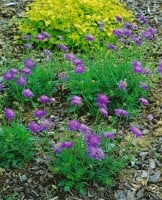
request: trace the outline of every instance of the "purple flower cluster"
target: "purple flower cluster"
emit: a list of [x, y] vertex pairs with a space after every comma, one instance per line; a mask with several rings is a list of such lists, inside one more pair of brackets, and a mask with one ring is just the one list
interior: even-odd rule
[[162, 63], [159, 63], [158, 67], [158, 71], [161, 75], [162, 73]]
[[115, 109], [114, 112], [115, 115], [118, 116], [123, 116], [127, 117], [129, 114], [129, 112], [125, 110], [121, 109]]
[[147, 20], [145, 16], [143, 15], [142, 14], [139, 18], [140, 22], [144, 24], [147, 24]]
[[82, 99], [81, 97], [74, 95], [71, 99], [71, 105], [80, 106], [83, 104]]
[[94, 41], [94, 37], [90, 34], [87, 34], [85, 37], [85, 39], [91, 42]]
[[146, 84], [143, 82], [141, 82], [140, 85], [140, 87], [147, 91], [151, 90], [150, 89], [150, 87]]
[[101, 135], [105, 138], [114, 139], [115, 136], [114, 133], [110, 132], [105, 132]]
[[137, 60], [133, 62], [133, 72], [136, 73], [143, 74], [144, 70], [141, 63]]
[[142, 39], [143, 38], [144, 38], [148, 40], [152, 40], [155, 34], [156, 34], [156, 30], [154, 28], [150, 27], [146, 30], [141, 32]]
[[54, 153], [58, 154], [59, 153], [64, 149], [68, 149], [73, 147], [73, 143], [69, 141], [64, 141], [66, 142], [61, 142], [54, 145], [54, 150], [53, 148], [54, 152]]
[[133, 35], [131, 38], [131, 41], [135, 43], [139, 46], [143, 45], [142, 44], [142, 43], [141, 39], [136, 36]]
[[46, 116], [47, 112], [46, 114], [46, 111], [42, 110], [36, 110], [34, 113], [34, 117], [38, 118], [42, 118], [42, 117]]
[[149, 105], [149, 103], [147, 99], [143, 98], [139, 98], [140, 103], [145, 106]]
[[88, 157], [93, 158], [97, 160], [103, 160], [105, 158], [105, 154], [103, 150], [102, 149], [102, 148], [97, 147], [93, 147], [89, 146], [91, 147], [87, 147], [87, 153]]
[[4, 111], [4, 117], [9, 121], [13, 120], [15, 118], [15, 114], [13, 110], [9, 108], [6, 108]]
[[122, 17], [117, 15], [118, 16], [115, 16], [117, 22], [120, 22], [118, 23], [122, 22], [123, 18], [122, 20]]
[[67, 46], [66, 46], [63, 44], [59, 44], [58, 46], [62, 51], [67, 52], [68, 50]]
[[49, 33], [42, 31], [42, 32], [36, 35], [35, 37], [37, 40], [44, 41], [46, 39], [50, 39], [51, 37]]
[[126, 91], [127, 84], [127, 80], [125, 79], [120, 81], [117, 83], [119, 89], [125, 91]]
[[87, 134], [86, 142], [88, 147], [91, 147], [89, 146], [94, 147], [98, 147], [100, 145], [101, 141], [101, 140], [97, 134], [89, 134], [88, 136]]
[[34, 96], [33, 92], [29, 89], [23, 89], [22, 94], [24, 97], [28, 98], [32, 98]]
[[71, 131], [79, 131], [80, 125], [79, 121], [75, 120], [70, 120], [68, 125], [68, 129]]
[[50, 102], [50, 98], [49, 97], [45, 95], [41, 95], [38, 100], [42, 103], [46, 103]]
[[22, 76], [21, 76], [17, 78], [16, 82], [18, 86], [25, 86], [26, 84], [26, 78]]
[[132, 35], [132, 31], [126, 28], [122, 28], [124, 29], [117, 29], [113, 31], [113, 34], [117, 37], [119, 38], [124, 37], [130, 37]]
[[107, 45], [108, 49], [116, 51], [117, 49], [117, 47], [116, 46], [112, 44], [109, 44]]
[[149, 114], [148, 116], [147, 114], [147, 119], [148, 121], [152, 121], [154, 118], [155, 117], [151, 114]]
[[14, 68], [11, 68], [8, 72], [4, 73], [3, 78], [6, 80], [13, 80], [16, 74], [18, 74], [18, 70]]
[[28, 59], [24, 60], [24, 66], [27, 68], [32, 69], [35, 65], [34, 61], [30, 58], [26, 58]]
[[99, 94], [97, 97], [97, 107], [98, 105], [100, 109], [99, 110], [101, 114], [105, 117], [109, 116], [108, 115], [107, 106], [109, 102], [109, 98], [105, 95], [103, 94]]
[[135, 126], [131, 125], [130, 128], [130, 130], [135, 136], [136, 137], [138, 138], [142, 136], [142, 132], [137, 128]]

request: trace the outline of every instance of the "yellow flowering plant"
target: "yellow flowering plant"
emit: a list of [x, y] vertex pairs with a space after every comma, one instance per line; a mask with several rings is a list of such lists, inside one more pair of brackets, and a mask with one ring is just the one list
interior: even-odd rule
[[102, 41], [107, 41], [111, 35], [114, 29], [119, 27], [123, 24], [118, 22], [115, 17], [118, 16], [122, 17], [123, 21], [129, 21], [132, 17], [132, 12], [125, 9], [124, 5], [120, 4], [118, 0], [81, 0], [35, 0], [26, 8], [25, 17], [19, 23], [19, 29], [22, 34], [30, 34], [34, 36], [42, 31], [47, 31], [51, 36], [51, 38], [48, 42], [48, 47], [52, 46], [60, 43], [60, 38], [63, 38], [63, 43], [69, 47], [75, 47], [86, 48], [87, 42], [84, 37], [88, 34], [92, 35], [97, 46], [100, 46], [102, 37]]

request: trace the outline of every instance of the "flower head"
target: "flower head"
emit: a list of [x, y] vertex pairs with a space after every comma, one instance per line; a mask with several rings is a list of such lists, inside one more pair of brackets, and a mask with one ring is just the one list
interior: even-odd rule
[[27, 68], [22, 68], [21, 71], [23, 74], [30, 75], [31, 73], [31, 69]]
[[161, 75], [162, 73], [162, 63], [159, 63], [158, 67], [158, 71]]
[[41, 95], [38, 100], [42, 103], [46, 103], [50, 102], [50, 98], [49, 97], [45, 95]]
[[71, 60], [76, 59], [75, 55], [71, 53], [68, 53], [64, 55], [64, 59], [67, 60]]
[[4, 74], [3, 77], [3, 78], [7, 80], [11, 80], [15, 77], [14, 76], [12, 73], [8, 72]]
[[48, 32], [42, 31], [41, 30], [41, 35], [45, 36], [43, 37], [49, 39], [51, 38], [51, 36]]
[[18, 86], [22, 86], [26, 85], [26, 78], [22, 76], [18, 77], [18, 79], [16, 81], [16, 82]]
[[35, 64], [33, 60], [29, 58], [28, 57], [25, 61], [24, 59], [24, 66], [30, 69], [32, 69], [35, 65]]
[[103, 148], [93, 147], [88, 147], [87, 149], [87, 153], [88, 157], [93, 158], [97, 160], [101, 160], [104, 159], [105, 155], [105, 154], [102, 149]]
[[120, 81], [117, 83], [119, 89], [125, 91], [126, 91], [127, 84], [127, 80], [125, 79]]
[[86, 140], [87, 146], [98, 147], [99, 144], [100, 146], [101, 141], [98, 135], [96, 134], [89, 134], [88, 136], [87, 134], [87, 139]]
[[32, 98], [34, 95], [30, 89], [25, 89], [22, 91], [22, 95], [27, 98]]
[[9, 108], [6, 108], [4, 111], [4, 117], [9, 121], [13, 120], [15, 118], [15, 114], [13, 110]]
[[116, 112], [114, 114], [117, 116], [126, 116], [126, 118], [129, 114], [130, 113], [125, 110], [121, 109], [115, 109], [114, 111]]
[[9, 70], [9, 74], [10, 72], [13, 76], [17, 74], [18, 74], [18, 70], [14, 68], [12, 68]]
[[139, 100], [142, 105], [147, 106], [149, 103], [147, 99], [143, 98], [139, 98]]
[[84, 66], [80, 65], [79, 67], [79, 65], [75, 67], [74, 72], [78, 74], [80, 74], [84, 73], [85, 70]]
[[117, 22], [122, 22], [122, 17], [118, 15], [116, 16], [115, 17]]
[[84, 124], [80, 124], [79, 129], [79, 131], [85, 134], [86, 135], [92, 134], [91, 133], [91, 128]]
[[105, 132], [101, 135], [105, 138], [114, 139], [115, 136], [114, 133], [109, 132]]
[[72, 131], [78, 131], [80, 127], [80, 125], [79, 121], [75, 120], [70, 120], [68, 126], [69, 130]]
[[46, 116], [47, 112], [46, 114], [46, 111], [42, 110], [36, 110], [34, 113], [34, 117], [41, 118], [45, 116]]
[[45, 39], [45, 35], [41, 34], [38, 34], [34, 37], [38, 40], [43, 41]]
[[94, 38], [91, 34], [87, 34], [85, 37], [85, 39], [92, 42], [93, 40], [94, 42]]
[[140, 87], [147, 91], [151, 90], [150, 89], [150, 87], [146, 84], [143, 82], [141, 82], [140, 85]]
[[40, 126], [40, 125], [33, 121], [28, 123], [28, 128], [32, 134], [36, 135], [37, 134], [41, 131]]
[[68, 50], [67, 46], [66, 46], [63, 44], [59, 44], [59, 46], [58, 46], [62, 51], [67, 52]]
[[139, 19], [141, 22], [141, 23], [146, 24], [147, 22], [147, 20], [145, 16], [143, 15], [141, 15]]
[[117, 49], [117, 47], [116, 46], [112, 44], [109, 44], [107, 45], [108, 49], [116, 51]]
[[40, 125], [41, 132], [42, 131], [46, 131], [52, 129], [54, 126], [55, 125], [53, 121], [49, 118], [50, 119], [45, 119], [41, 120]]
[[108, 115], [108, 113], [107, 108], [102, 106], [101, 108], [100, 106], [99, 112], [105, 117], [109, 116]]
[[130, 130], [137, 138], [142, 136], [142, 132], [137, 128], [135, 126], [131, 125], [130, 128]]
[[82, 99], [81, 97], [74, 95], [71, 99], [71, 104], [77, 106], [81, 106], [83, 104]]
[[109, 100], [107, 96], [103, 94], [99, 94], [97, 97], [97, 105], [100, 107], [102, 107], [102, 105], [107, 106], [107, 105], [109, 102]]
[[137, 60], [133, 62], [133, 72], [136, 73], [141, 73], [139, 74], [143, 73], [143, 71], [142, 64]]

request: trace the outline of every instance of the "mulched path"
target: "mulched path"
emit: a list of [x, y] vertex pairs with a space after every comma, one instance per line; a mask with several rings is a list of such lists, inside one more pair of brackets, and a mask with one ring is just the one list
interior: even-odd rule
[[[118, 180], [118, 184], [109, 190], [95, 185], [89, 189], [88, 193], [84, 198], [74, 192], [66, 193], [59, 188], [57, 188], [57, 181], [58, 177], [54, 177], [47, 168], [46, 163], [48, 163], [48, 159], [46, 155], [42, 157], [36, 155], [32, 163], [26, 164], [22, 170], [13, 169], [8, 171], [0, 168], [0, 200], [5, 200], [9, 199], [14, 200], [57, 200], [86, 200], [90, 199], [99, 200], [162, 200], [162, 83], [162, 78], [161, 78], [157, 87], [152, 90], [152, 94], [149, 99], [150, 105], [147, 110], [143, 109], [138, 120], [137, 120], [136, 126], [143, 130], [144, 136], [138, 140], [135, 141], [133, 145], [138, 146], [139, 150], [136, 155], [135, 159], [122, 173]], [[1, 15], [0, 24], [1, 28], [0, 37], [0, 65], [7, 66], [9, 59], [13, 59], [13, 63], [21, 57], [21, 47], [15, 43], [13, 35], [17, 31], [15, 25], [9, 25], [8, 21], [12, 16], [21, 17], [21, 11], [23, 11], [25, 6], [30, 1], [18, 0], [16, 2], [9, 0], [1, 0], [0, 5], [0, 11]], [[136, 1], [129, 0], [129, 5], [134, 11], [137, 16], [139, 12], [145, 14], [150, 18], [150, 22], [156, 27], [158, 27], [159, 36], [157, 39], [155, 57], [159, 59], [162, 58], [161, 51], [161, 38], [160, 33], [162, 33], [161, 19], [161, 14], [158, 10], [161, 4], [156, 4], [157, 11], [152, 12], [152, 7], [154, 4], [149, 4], [149, 1], [140, 1], [138, 5]], [[154, 119], [150, 122], [145, 118], [150, 113], [154, 115]], [[6, 52], [6, 48], [11, 51]], [[142, 2], [144, 6], [140, 6]]]

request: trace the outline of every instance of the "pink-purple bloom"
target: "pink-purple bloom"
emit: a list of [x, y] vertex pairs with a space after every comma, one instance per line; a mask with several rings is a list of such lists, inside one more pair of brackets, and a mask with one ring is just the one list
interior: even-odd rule
[[136, 127], [132, 125], [130, 126], [130, 130], [135, 136], [136, 137], [138, 138], [142, 136], [142, 132]]
[[75, 55], [71, 53], [68, 53], [64, 55], [64, 59], [67, 60], [71, 60], [76, 59]]
[[31, 73], [31, 69], [27, 68], [23, 68], [22, 67], [21, 72], [26, 75], [30, 75]]
[[51, 121], [53, 120], [49, 118], [47, 119], [42, 119], [40, 123], [40, 127], [41, 131], [46, 131], [51, 130], [54, 126], [55, 125], [53, 121]]
[[42, 110], [36, 110], [34, 113], [34, 117], [41, 118], [45, 116], [46, 116], [47, 112], [46, 114], [46, 111]]
[[8, 72], [4, 74], [3, 77], [4, 79], [9, 80], [13, 80], [14, 76], [12, 73]]
[[74, 72], [78, 74], [80, 74], [84, 73], [85, 70], [84, 66], [80, 65], [79, 67], [79, 65], [75, 67]]
[[103, 132], [102, 136], [105, 138], [114, 139], [115, 136], [114, 133], [110, 132]]
[[13, 120], [15, 118], [15, 114], [13, 110], [9, 108], [6, 108], [4, 111], [4, 117], [9, 121]]
[[100, 106], [99, 112], [105, 117], [109, 116], [108, 115], [108, 112], [106, 107], [102, 106], [101, 108]]
[[102, 149], [102, 148], [97, 147], [93, 147], [91, 146], [87, 148], [87, 153], [88, 157], [93, 158], [97, 160], [101, 160], [105, 158], [105, 154], [103, 150]]
[[32, 98], [34, 96], [33, 92], [29, 89], [23, 89], [22, 94], [24, 97], [28, 98]]
[[89, 134], [88, 136], [87, 134], [86, 142], [88, 147], [91, 147], [89, 146], [94, 147], [98, 147], [100, 145], [101, 141], [100, 137], [96, 134]]
[[94, 42], [94, 38], [91, 34], [87, 34], [85, 37], [85, 39], [92, 42], [93, 40]]
[[80, 125], [79, 121], [75, 120], [70, 120], [68, 125], [68, 129], [71, 131], [79, 131]]
[[67, 46], [66, 46], [63, 44], [59, 44], [59, 46], [58, 46], [62, 51], [67, 52], [68, 50]]
[[141, 82], [140, 85], [140, 87], [147, 91], [151, 90], [150, 89], [150, 87], [146, 84], [143, 82]]
[[26, 78], [22, 76], [21, 76], [17, 78], [16, 82], [18, 86], [25, 86], [26, 84]]
[[99, 107], [106, 106], [107, 106], [108, 102], [109, 104], [109, 99], [106, 95], [102, 94], [98, 94], [97, 99], [97, 104]]
[[73, 143], [69, 141], [65, 141], [65, 142], [56, 143], [54, 146], [54, 151], [56, 154], [61, 153], [62, 150], [64, 149], [68, 149], [73, 147]]
[[14, 68], [12, 68], [9, 70], [9, 74], [10, 72], [14, 77], [17, 73], [18, 75], [18, 70]]
[[40, 125], [37, 123], [33, 121], [31, 122], [29, 122], [27, 128], [28, 126], [28, 128], [32, 134], [37, 135], [41, 130]]
[[155, 117], [151, 114], [149, 114], [148, 116], [147, 114], [147, 119], [148, 121], [152, 121], [154, 118]]
[[42, 31], [41, 30], [41, 34], [45, 37], [43, 38], [50, 39], [51, 37], [51, 36], [48, 32]]
[[35, 65], [34, 61], [30, 58], [26, 58], [28, 59], [24, 60], [24, 66], [30, 69], [32, 69]]
[[158, 67], [158, 71], [161, 75], [162, 73], [162, 63], [159, 63]]
[[133, 71], [134, 73], [138, 73], [142, 74], [143, 72], [142, 64], [137, 60], [133, 62]]
[[74, 95], [71, 99], [71, 104], [77, 106], [81, 106], [83, 104], [82, 100], [83, 99], [79, 96]]
[[80, 124], [79, 129], [79, 131], [85, 134], [86, 135], [92, 134], [91, 133], [91, 128], [84, 124]]
[[116, 51], [117, 49], [117, 47], [116, 46], [112, 44], [109, 44], [107, 45], [108, 49]]
[[127, 84], [127, 80], [125, 79], [120, 81], [117, 83], [119, 89], [125, 91], [126, 91]]
[[34, 37], [38, 40], [43, 41], [45, 39], [45, 35], [38, 33], [40, 34], [38, 34]]
[[115, 109], [114, 112], [115, 115], [118, 116], [123, 116], [127, 117], [129, 114], [129, 112], [125, 110], [121, 109]]
[[38, 100], [42, 103], [46, 103], [50, 102], [50, 98], [49, 97], [45, 95], [41, 95]]
[[122, 17], [118, 15], [116, 16], [115, 17], [117, 22], [122, 22]]
[[140, 103], [145, 106], [149, 105], [149, 104], [148, 100], [142, 97], [143, 98], [139, 98]]
[[141, 15], [139, 19], [141, 22], [141, 23], [146, 24], [147, 22], [147, 20], [145, 16], [143, 15]]

